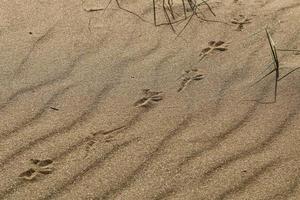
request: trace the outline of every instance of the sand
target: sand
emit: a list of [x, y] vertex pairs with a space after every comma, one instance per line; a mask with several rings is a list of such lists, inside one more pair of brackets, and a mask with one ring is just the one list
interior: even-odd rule
[[[104, 10], [109, 1], [83, 0], [1, 0], [0, 8], [0, 199], [15, 200], [37, 200], [60, 199], [69, 200], [94, 199], [139, 200], [146, 199], [229, 200], [300, 200], [300, 71], [296, 70], [278, 82], [278, 100], [274, 101], [275, 73], [252, 85], [266, 74], [265, 68], [273, 60], [265, 30], [268, 29], [278, 49], [300, 49], [300, 0], [238, 0], [208, 1], [216, 16], [212, 15], [207, 6], [200, 6], [206, 20], [193, 18], [180, 35], [176, 36], [187, 22], [187, 19], [174, 24], [174, 33], [169, 25], [154, 26], [152, 1], [119, 0], [121, 6], [143, 18], [118, 8], [115, 0]], [[281, 77], [300, 66], [300, 54], [295, 51], [278, 51]], [[157, 23], [167, 23], [159, 2], [157, 8]], [[181, 1], [174, 1], [174, 9], [178, 18], [182, 19]]]

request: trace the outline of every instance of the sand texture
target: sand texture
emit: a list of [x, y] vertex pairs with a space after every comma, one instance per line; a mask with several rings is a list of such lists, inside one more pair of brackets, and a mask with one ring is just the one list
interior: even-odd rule
[[[300, 52], [294, 49], [300, 49], [300, 0], [212, 0], [208, 2], [215, 15], [202, 3], [200, 7], [201, 15], [185, 20], [181, 0], [173, 1], [175, 18], [181, 20], [169, 26], [160, 1], [156, 0], [156, 18], [158, 26], [154, 25], [152, 0], [119, 0], [120, 8], [114, 0], [87, 0], [0, 0], [0, 200], [106, 200], [278, 200], [300, 200], [300, 81]], [[280, 76], [277, 80], [274, 72], [257, 82], [274, 68], [270, 47], [266, 33], [266, 28], [275, 42], [280, 66]], [[274, 82], [278, 82], [277, 101], [274, 100]], [[186, 8], [187, 15], [194, 12]]]

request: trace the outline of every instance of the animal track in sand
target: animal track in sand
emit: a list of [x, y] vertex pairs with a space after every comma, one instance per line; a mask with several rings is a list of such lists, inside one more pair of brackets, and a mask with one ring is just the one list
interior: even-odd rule
[[97, 131], [97, 132], [92, 133], [86, 138], [85, 149], [85, 155], [84, 157], [86, 158], [91, 150], [94, 149], [94, 144], [99, 140], [96, 137], [99, 135], [103, 135], [106, 143], [112, 142], [116, 139], [115, 138], [112, 134], [117, 131], [124, 129], [127, 126], [122, 126], [115, 128], [111, 130], [106, 131], [102, 130]]
[[199, 74], [198, 69], [193, 69], [189, 70], [185, 70], [181, 76], [180, 78], [181, 80], [180, 86], [177, 91], [178, 92], [180, 92], [184, 90], [188, 85], [194, 81], [198, 81], [203, 79], [204, 78], [202, 74]]
[[[87, 143], [86, 141], [85, 149], [85, 153], [84, 158], [88, 157], [88, 156], [90, 152], [91, 151], [95, 149], [95, 147], [94, 146], [97, 141], [97, 139], [93, 137], [89, 137]], [[106, 135], [108, 136], [105, 136], [104, 141], [105, 143], [109, 143], [115, 141], [115, 140], [114, 136], [110, 135]]]
[[229, 49], [227, 48], [229, 44], [229, 43], [219, 40], [220, 41], [212, 41], [208, 42], [208, 47], [204, 48], [201, 52], [199, 56], [200, 56], [200, 60], [198, 61], [200, 61], [208, 55], [214, 51], [225, 51]]
[[105, 137], [105, 142], [108, 143], [115, 141], [115, 137], [111, 135], [109, 135]]
[[53, 160], [49, 159], [43, 160], [34, 159], [30, 159], [32, 167], [24, 172], [23, 172], [18, 176], [21, 178], [25, 180], [33, 180], [37, 178], [37, 176], [42, 175], [47, 175], [52, 173], [53, 171]]
[[143, 97], [134, 103], [134, 106], [139, 107], [148, 107], [152, 105], [156, 102], [161, 101], [163, 99], [162, 94], [162, 92], [158, 92], [152, 91], [149, 89], [143, 89], [142, 91], [144, 96], [145, 97]]
[[85, 149], [85, 153], [84, 158], [86, 158], [91, 150], [92, 150], [95, 143], [96, 143], [96, 139], [92, 138], [88, 138], [90, 139], [86, 142]]
[[232, 24], [236, 24], [239, 26], [235, 29], [238, 31], [242, 31], [244, 27], [245, 24], [250, 24], [251, 22], [251, 18], [248, 18], [243, 15], [239, 15], [239, 16], [232, 19], [231, 22]]

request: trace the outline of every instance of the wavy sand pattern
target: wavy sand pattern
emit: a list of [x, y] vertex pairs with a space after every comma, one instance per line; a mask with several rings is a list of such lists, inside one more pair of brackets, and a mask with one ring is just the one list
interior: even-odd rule
[[[0, 1], [0, 181], [0, 199], [14, 200], [19, 199], [47, 200], [54, 199], [132, 200], [137, 199], [169, 200], [173, 199], [204, 200], [295, 200], [300, 199], [300, 84], [299, 71], [294, 71], [278, 82], [278, 97], [274, 103], [274, 74], [253, 85], [255, 81], [264, 75], [264, 69], [272, 60], [270, 48], [265, 31], [267, 27], [278, 49], [300, 49], [300, 4], [298, 0], [253, 0], [209, 0], [210, 8], [206, 6], [200, 7], [206, 19], [194, 17], [178, 37], [169, 25], [154, 26], [152, 1], [122, 0], [115, 1], [77, 0], [52, 1], [42, 0]], [[300, 65], [300, 51], [278, 51], [282, 76]], [[157, 8], [157, 24], [165, 23], [159, 1], [155, 1]], [[185, 14], [176, 5], [172, 14], [169, 8], [171, 19]], [[174, 22], [174, 30], [177, 34], [187, 20]], [[173, 0], [173, 4], [180, 5], [182, 1]], [[210, 7], [217, 16], [211, 16]]]

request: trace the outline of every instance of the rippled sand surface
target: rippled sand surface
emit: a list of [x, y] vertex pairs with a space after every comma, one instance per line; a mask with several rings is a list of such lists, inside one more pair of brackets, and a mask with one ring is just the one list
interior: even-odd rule
[[[153, 24], [153, 10], [152, 1], [131, 0], [119, 0], [120, 9], [114, 0], [109, 5], [109, 0], [0, 0], [0, 199], [15, 200], [47, 200], [51, 199], [80, 200], [90, 199], [139, 200], [174, 200], [300, 200], [300, 69], [300, 51], [279, 51], [283, 49], [300, 49], [300, 0], [218, 0], [208, 1], [216, 16], [212, 15], [207, 6], [199, 7], [204, 16], [192, 18], [184, 30], [177, 36], [187, 22], [183, 20], [173, 25], [174, 33], [171, 26]], [[274, 97], [275, 72], [255, 84], [254, 83], [272, 70], [272, 57], [266, 33], [266, 27], [275, 41], [280, 65], [280, 78], [276, 103]], [[157, 23], [163, 23], [167, 21], [157, 0]], [[176, 17], [182, 18], [181, 1], [173, 1]]]

